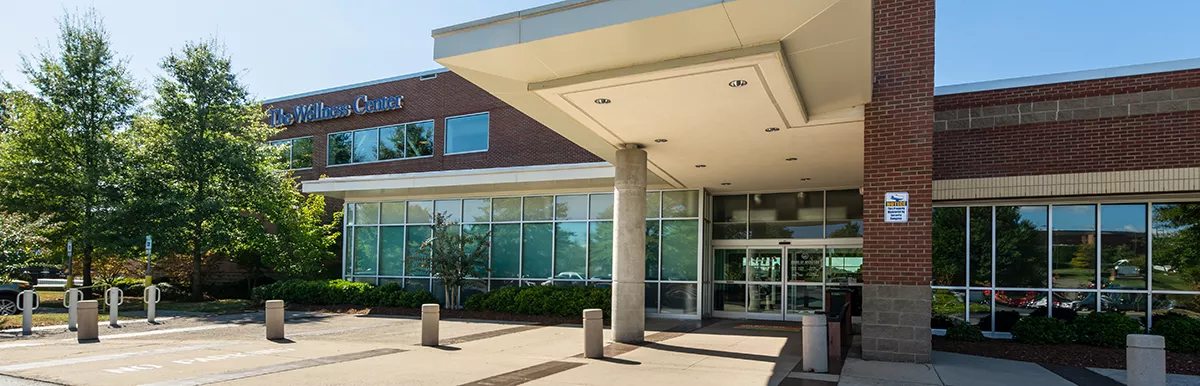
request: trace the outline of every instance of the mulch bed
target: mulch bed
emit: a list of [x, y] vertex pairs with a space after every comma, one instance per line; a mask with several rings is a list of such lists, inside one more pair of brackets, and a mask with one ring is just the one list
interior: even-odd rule
[[[980, 356], [1063, 366], [1121, 369], [1125, 369], [1126, 353], [1125, 349], [1106, 348], [1074, 344], [1048, 345], [1031, 345], [1003, 339], [989, 339], [982, 342], [973, 342], [953, 341], [940, 336], [933, 336], [933, 350]], [[1167, 372], [1174, 374], [1200, 375], [1200, 355], [1167, 352]]]
[[[440, 319], [474, 319], [483, 320], [529, 322], [544, 325], [573, 324], [582, 324], [582, 316], [578, 318], [572, 318], [553, 316], [528, 315], [486, 311], [456, 310], [441, 309], [440, 314]], [[411, 316], [420, 317], [421, 309], [411, 308], [379, 307], [366, 307], [350, 305], [331, 305], [327, 306], [294, 304], [289, 304], [285, 307], [291, 311], [336, 313], [358, 315], [378, 315]]]

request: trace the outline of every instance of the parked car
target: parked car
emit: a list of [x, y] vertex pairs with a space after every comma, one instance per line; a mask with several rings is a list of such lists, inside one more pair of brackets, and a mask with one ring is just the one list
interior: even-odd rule
[[28, 282], [17, 280], [0, 282], [0, 316], [13, 315], [20, 313], [17, 307], [16, 301], [20, 292], [32, 288]]

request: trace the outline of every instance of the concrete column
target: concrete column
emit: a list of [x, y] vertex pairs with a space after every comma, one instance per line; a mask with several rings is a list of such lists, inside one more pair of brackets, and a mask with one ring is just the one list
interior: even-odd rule
[[1155, 335], [1131, 334], [1127, 336], [1127, 386], [1141, 386], [1166, 385], [1166, 374], [1165, 341], [1164, 337]]
[[826, 316], [822, 314], [806, 314], [802, 316], [802, 370], [807, 372], [828, 373], [828, 328]]
[[586, 358], [603, 358], [603, 313], [601, 309], [584, 309], [583, 314], [584, 344], [584, 353]]
[[615, 153], [614, 234], [613, 239], [612, 328], [615, 341], [623, 343], [639, 343], [644, 340], [645, 312], [645, 216], [647, 173], [647, 155], [640, 145], [627, 144]]
[[439, 346], [439, 331], [440, 305], [436, 304], [423, 304], [421, 308], [421, 322], [422, 326], [421, 333], [421, 346]]
[[266, 339], [271, 340], [279, 340], [285, 338], [285, 306], [283, 300], [267, 300], [265, 306]]
[[77, 339], [80, 343], [98, 340], [98, 302], [94, 300], [79, 301], [77, 306], [78, 318]]

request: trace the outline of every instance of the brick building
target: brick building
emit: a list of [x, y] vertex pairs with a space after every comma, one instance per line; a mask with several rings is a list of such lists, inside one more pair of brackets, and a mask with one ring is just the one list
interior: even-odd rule
[[348, 279], [442, 292], [439, 281], [409, 263], [436, 212], [462, 223], [462, 232], [491, 232], [490, 272], [463, 290], [466, 295], [510, 285], [608, 285], [614, 292], [614, 335], [617, 341], [641, 341], [644, 317], [685, 318], [723, 317], [792, 320], [815, 311], [836, 311], [826, 294], [852, 293], [866, 358], [928, 362], [931, 335], [955, 320], [974, 322], [990, 335], [1006, 336], [1015, 317], [1032, 313], [1120, 311], [1152, 325], [1154, 312], [1200, 309], [1200, 256], [1186, 246], [1200, 242], [1200, 172], [1200, 61], [1181, 61], [934, 88], [934, 4], [933, 0], [780, 2], [767, 0], [655, 2], [572, 0], [436, 30], [434, 58], [447, 68], [267, 101], [272, 122], [287, 126], [274, 143], [285, 148], [306, 192], [326, 195], [347, 211], [343, 275]]

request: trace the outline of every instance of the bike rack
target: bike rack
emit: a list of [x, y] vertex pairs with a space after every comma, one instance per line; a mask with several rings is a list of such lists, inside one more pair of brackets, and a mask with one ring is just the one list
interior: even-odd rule
[[78, 311], [78, 303], [83, 300], [83, 292], [80, 290], [75, 288], [71, 288], [67, 290], [63, 299], [63, 304], [68, 310], [68, 329], [72, 331], [77, 331]]
[[107, 290], [104, 297], [105, 303], [109, 308], [110, 320], [110, 327], [119, 327], [118, 320], [118, 313], [119, 305], [123, 304], [123, 291], [115, 286]]
[[40, 306], [40, 296], [33, 290], [24, 290], [19, 294], [16, 305], [18, 309], [22, 311], [22, 335], [32, 335], [32, 312]]
[[161, 299], [161, 290], [156, 285], [152, 285], [145, 288], [143, 300], [146, 304], [147, 318], [147, 322], [151, 324], [155, 324], [155, 319], [156, 305]]

